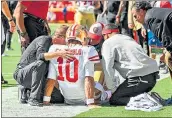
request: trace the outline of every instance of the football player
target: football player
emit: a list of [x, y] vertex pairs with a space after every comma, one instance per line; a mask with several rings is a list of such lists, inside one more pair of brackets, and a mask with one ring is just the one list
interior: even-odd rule
[[95, 88], [101, 91], [101, 100], [103, 101], [107, 99], [111, 96], [110, 92], [104, 90], [100, 83], [95, 83], [94, 80], [94, 64], [100, 62], [99, 56], [96, 50], [93, 46], [89, 46], [88, 43], [89, 43], [89, 39], [87, 36], [87, 32], [86, 28], [80, 25], [74, 25], [70, 26], [67, 32], [66, 39], [67, 45], [52, 45], [49, 50], [49, 52], [54, 52], [58, 50], [66, 50], [70, 51], [74, 54], [74, 58], [72, 59], [67, 59], [59, 57], [50, 60], [49, 68], [48, 79], [45, 90], [44, 96], [44, 100], [43, 100], [45, 105], [49, 104], [51, 97], [50, 97], [54, 86], [57, 80], [58, 86], [60, 90], [64, 97], [64, 100], [66, 104], [86, 104], [91, 107], [96, 105], [95, 97], [94, 94], [95, 94], [94, 90]]
[[100, 6], [100, 2], [98, 1], [84, 0], [86, 1], [80, 1], [76, 2], [76, 6], [75, 4], [76, 9], [75, 18], [74, 16], [75, 23], [85, 26], [89, 29], [92, 24], [95, 23], [95, 17], [94, 12], [95, 8], [99, 8]]

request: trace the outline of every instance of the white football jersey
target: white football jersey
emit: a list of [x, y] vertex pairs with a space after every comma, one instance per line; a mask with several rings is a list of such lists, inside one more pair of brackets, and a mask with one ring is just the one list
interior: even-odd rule
[[85, 77], [88, 76], [94, 77], [94, 65], [95, 63], [99, 63], [100, 61], [98, 54], [96, 50], [93, 46], [88, 46], [76, 45], [73, 47], [69, 47], [65, 45], [52, 45], [49, 50], [49, 52], [54, 52], [57, 50], [63, 50], [63, 49], [72, 51], [73, 53], [74, 51], [74, 57], [72, 60], [66, 59], [60, 57], [51, 59], [50, 61], [49, 68], [48, 78], [53, 79], [58, 81], [59, 85], [59, 87], [65, 99], [65, 102], [69, 104], [82, 103], [85, 101], [85, 97], [84, 82]]
[[88, 0], [84, 0], [86, 1], [79, 1], [77, 2], [78, 10], [78, 11], [83, 12], [90, 13], [94, 13], [94, 9], [95, 9], [94, 5], [94, 1]]

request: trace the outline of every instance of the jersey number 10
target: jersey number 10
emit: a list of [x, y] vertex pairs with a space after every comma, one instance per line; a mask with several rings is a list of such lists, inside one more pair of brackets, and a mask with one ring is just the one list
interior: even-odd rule
[[58, 67], [59, 73], [58, 80], [63, 81], [64, 81], [64, 78], [62, 69], [62, 65], [65, 64], [65, 72], [66, 78], [67, 81], [75, 83], [73, 82], [76, 82], [78, 79], [78, 63], [79, 63], [77, 59], [75, 57], [74, 62], [74, 72], [73, 70], [74, 74], [74, 78], [71, 78], [70, 75], [70, 61], [68, 60], [67, 59], [66, 63], [63, 62], [63, 58], [61, 57], [60, 56], [57, 60], [58, 64], [59, 62]]

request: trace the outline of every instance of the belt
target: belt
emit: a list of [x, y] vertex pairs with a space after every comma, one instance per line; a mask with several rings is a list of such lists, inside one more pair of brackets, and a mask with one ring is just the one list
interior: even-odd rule
[[46, 21], [38, 17], [28, 13], [23, 13], [27, 16], [30, 16], [28, 17], [35, 21], [40, 23], [44, 23]]

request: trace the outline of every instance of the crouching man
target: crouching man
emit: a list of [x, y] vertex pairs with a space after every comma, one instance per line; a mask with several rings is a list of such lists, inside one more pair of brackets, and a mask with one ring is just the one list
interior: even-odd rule
[[[142, 94], [145, 92], [146, 93], [152, 90], [156, 83], [156, 79], [159, 77], [158, 72], [159, 71], [158, 66], [156, 61], [147, 56], [147, 55], [140, 45], [136, 42], [130, 37], [120, 34], [119, 35], [119, 30], [117, 26], [114, 24], [107, 24], [104, 28], [102, 32], [103, 35], [105, 40], [102, 46], [102, 51], [103, 67], [105, 75], [105, 78], [106, 84], [108, 88], [109, 89], [113, 91], [112, 97], [110, 99], [110, 104], [113, 105], [127, 105], [130, 101], [134, 101], [133, 98], [138, 95]], [[119, 84], [116, 88], [114, 82], [119, 78], [115, 78], [116, 72], [118, 72], [121, 77], [122, 77], [124, 82]], [[151, 103], [153, 102], [147, 101], [146, 101], [145, 94], [141, 97], [145, 98], [146, 104]], [[151, 104], [150, 107], [154, 107], [154, 104]], [[136, 104], [132, 107], [135, 107], [139, 104]], [[150, 97], [147, 93], [146, 97]], [[145, 106], [143, 106], [139, 108], [143, 108]]]
[[[57, 50], [53, 52], [47, 53], [51, 44], [52, 44], [52, 38], [48, 36], [40, 36], [33, 41], [24, 52], [22, 55], [20, 60], [18, 64], [15, 72], [13, 76], [16, 81], [25, 88], [30, 89], [30, 92], [29, 99], [26, 92], [22, 92], [22, 94], [20, 98], [18, 98], [24, 102], [21, 103], [27, 103], [32, 106], [40, 106], [41, 93], [42, 87], [43, 79], [47, 71], [48, 61], [49, 60], [53, 58], [62, 57], [68, 57], [72, 56], [72, 53], [68, 51], [63, 51]], [[63, 26], [58, 30], [64, 29]], [[56, 35], [54, 35], [54, 40], [56, 37]]]
[[73, 25], [68, 29], [66, 37], [67, 45], [52, 45], [49, 50], [49, 52], [53, 52], [57, 50], [67, 50], [73, 53], [74, 53], [74, 57], [73, 57], [69, 59], [58, 57], [59, 58], [54, 58], [50, 60], [49, 68], [48, 79], [45, 90], [44, 99], [44, 104], [47, 105], [49, 104], [51, 97], [50, 97], [54, 86], [56, 82], [58, 82], [58, 86], [62, 93], [64, 97], [64, 100], [66, 104], [86, 104], [89, 106], [95, 107], [96, 102], [94, 96], [95, 92], [94, 91], [95, 88], [101, 91], [101, 100], [109, 99], [107, 98], [110, 96], [106, 90], [105, 92], [103, 88], [100, 83], [95, 83], [94, 80], [94, 65], [95, 63], [99, 63], [100, 60], [98, 54], [96, 50], [93, 46], [88, 46], [89, 39], [87, 36], [87, 32], [85, 28], [83, 26], [79, 25]]

